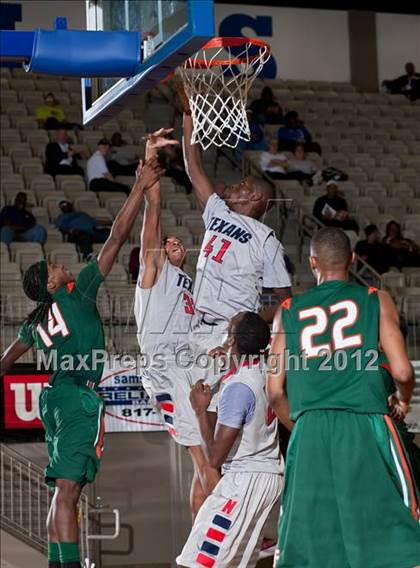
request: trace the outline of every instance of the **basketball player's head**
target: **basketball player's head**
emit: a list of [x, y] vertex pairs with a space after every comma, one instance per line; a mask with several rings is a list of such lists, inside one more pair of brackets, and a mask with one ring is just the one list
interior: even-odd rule
[[26, 270], [23, 280], [23, 290], [27, 297], [38, 304], [35, 310], [28, 316], [29, 322], [42, 321], [47, 317], [48, 310], [52, 303], [52, 294], [70, 282], [74, 281], [74, 277], [72, 273], [64, 268], [64, 266], [52, 263], [48, 264], [45, 260], [33, 264]]
[[325, 227], [316, 232], [312, 238], [310, 248], [310, 258], [309, 258], [311, 269], [318, 282], [323, 281], [325, 277], [330, 277], [336, 275], [338, 279], [346, 278], [351, 263], [353, 259], [352, 249], [350, 240], [344, 231], [338, 228], [332, 227]]
[[184, 265], [185, 261], [186, 254], [186, 250], [182, 240], [175, 236], [171, 235], [168, 235], [163, 238], [163, 246], [168, 259], [171, 264], [180, 268]]
[[43, 298], [48, 294], [52, 294], [70, 282], [74, 281], [74, 275], [61, 264], [48, 263], [45, 261], [40, 261], [30, 266], [25, 272], [23, 280], [23, 288], [26, 295], [33, 301], [42, 302]]
[[253, 176], [248, 176], [239, 183], [226, 188], [223, 195], [224, 199], [231, 209], [236, 212], [259, 220], [264, 214], [273, 204], [274, 191], [271, 185], [264, 180]]
[[268, 325], [258, 314], [251, 312], [240, 312], [231, 319], [229, 324], [227, 337], [224, 346], [229, 354], [246, 355], [259, 355], [266, 350], [270, 340], [270, 329]]

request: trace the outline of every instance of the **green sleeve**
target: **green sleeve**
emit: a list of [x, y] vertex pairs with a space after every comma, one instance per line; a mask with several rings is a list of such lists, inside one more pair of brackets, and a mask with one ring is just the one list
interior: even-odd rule
[[81, 272], [76, 282], [76, 289], [81, 297], [82, 301], [86, 300], [87, 302], [96, 304], [96, 299], [98, 290], [104, 279], [96, 260], [89, 263]]
[[32, 325], [27, 321], [25, 321], [20, 328], [18, 334], [18, 340], [22, 343], [29, 347], [33, 345], [34, 341], [32, 333]]

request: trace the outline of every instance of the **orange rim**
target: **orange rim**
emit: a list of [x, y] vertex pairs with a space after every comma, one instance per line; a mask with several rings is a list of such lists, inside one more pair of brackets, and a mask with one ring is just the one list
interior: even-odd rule
[[[206, 52], [205, 50], [226, 47], [239, 47], [246, 44], [250, 44], [254, 46], [267, 49], [266, 53], [270, 54], [270, 45], [264, 41], [252, 38], [242, 37], [215, 37], [205, 44], [200, 51]], [[206, 61], [202, 59], [195, 60], [191, 57], [186, 60], [184, 64], [184, 68], [203, 69], [216, 66], [237, 65], [247, 62], [253, 62], [260, 58], [260, 54], [248, 58], [244, 57], [238, 57], [231, 59], [221, 60], [223, 59], [215, 59], [210, 61]]]

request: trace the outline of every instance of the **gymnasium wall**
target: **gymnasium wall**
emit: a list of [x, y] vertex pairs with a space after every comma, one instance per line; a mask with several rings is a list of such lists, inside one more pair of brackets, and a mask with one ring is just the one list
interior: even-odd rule
[[[248, 35], [267, 40], [272, 46], [273, 60], [266, 68], [266, 76], [293, 79], [325, 80], [336, 81], [350, 81], [350, 43], [347, 12], [339, 10], [322, 10], [261, 6], [241, 6], [237, 4], [220, 4], [216, 4], [216, 31], [222, 35]], [[420, 16], [377, 13], [376, 18], [378, 77], [379, 81], [397, 76], [402, 73], [404, 63], [409, 60], [413, 61], [420, 70]], [[26, 30], [38, 27], [51, 27], [56, 16], [64, 16], [68, 18], [69, 26], [78, 29], [85, 29], [85, 0], [9, 0], [0, 4], [0, 17], [3, 28], [6, 21], [14, 23], [16, 30]], [[16, 10], [21, 12], [21, 21], [13, 21]]]
[[391, 78], [402, 74], [402, 68], [405, 62], [412, 61], [416, 66], [418, 73], [420, 70], [420, 16], [399, 14], [377, 13], [376, 18], [378, 57], [378, 74], [380, 82], [384, 79]]

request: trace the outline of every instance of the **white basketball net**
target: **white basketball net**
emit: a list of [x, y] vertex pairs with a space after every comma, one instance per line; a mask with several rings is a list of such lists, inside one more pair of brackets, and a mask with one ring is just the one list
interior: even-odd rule
[[212, 41], [187, 60], [179, 70], [189, 101], [193, 123], [192, 144], [200, 143], [203, 149], [207, 149], [210, 145], [236, 147], [240, 140], [250, 141], [250, 131], [247, 118], [246, 107], [249, 89], [270, 57], [269, 45], [262, 43], [257, 45], [245, 39], [241, 46], [209, 47]]

